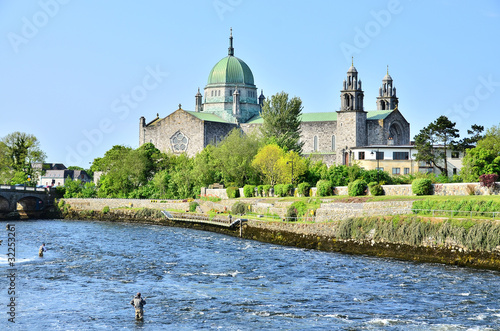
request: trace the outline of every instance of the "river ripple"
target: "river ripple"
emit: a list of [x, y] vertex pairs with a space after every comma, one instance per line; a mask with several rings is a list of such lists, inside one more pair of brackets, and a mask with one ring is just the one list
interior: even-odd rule
[[[346, 255], [272, 245], [196, 230], [124, 223], [49, 220], [43, 221], [16, 222], [16, 324], [9, 323], [6, 316], [8, 299], [6, 276], [8, 268], [5, 257], [7, 252], [5, 222], [0, 222], [4, 243], [0, 248], [0, 267], [2, 271], [0, 286], [0, 303], [3, 308], [0, 324], [21, 330], [83, 330], [106, 329], [187, 330], [219, 329], [224, 330], [500, 330], [500, 306], [499, 302], [500, 274], [496, 272], [465, 269], [433, 264], [419, 264], [396, 260]], [[147, 300], [144, 322], [136, 322], [129, 302], [139, 290]], [[45, 242], [49, 250], [42, 259], [36, 255], [41, 242]]]

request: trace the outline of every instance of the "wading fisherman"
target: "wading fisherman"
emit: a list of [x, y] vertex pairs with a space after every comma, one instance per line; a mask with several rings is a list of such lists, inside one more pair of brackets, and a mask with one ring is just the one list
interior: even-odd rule
[[45, 243], [43, 243], [39, 250], [39, 257], [43, 257], [43, 253], [47, 251], [47, 248], [45, 247]]
[[144, 300], [141, 296], [141, 293], [137, 293], [135, 297], [131, 300], [130, 304], [134, 306], [135, 310], [135, 318], [138, 320], [142, 320], [144, 312], [143, 307], [146, 303], [145, 298]]

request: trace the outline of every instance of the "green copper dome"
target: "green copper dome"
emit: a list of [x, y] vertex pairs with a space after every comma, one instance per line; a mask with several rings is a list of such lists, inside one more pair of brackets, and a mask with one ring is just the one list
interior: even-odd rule
[[229, 55], [221, 60], [214, 66], [209, 75], [208, 84], [237, 84], [254, 85], [254, 80], [253, 75], [250, 69], [246, 63], [242, 60], [236, 57]]

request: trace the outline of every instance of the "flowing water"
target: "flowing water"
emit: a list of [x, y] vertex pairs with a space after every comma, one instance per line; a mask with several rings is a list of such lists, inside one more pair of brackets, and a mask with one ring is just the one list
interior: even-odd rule
[[[0, 222], [0, 268], [2, 276], [0, 280], [0, 330], [5, 327], [21, 330], [72, 330], [117, 329], [173, 330], [494, 330], [500, 330], [500, 272], [465, 269], [433, 264], [419, 264], [389, 259], [355, 256], [278, 246], [195, 230], [148, 225], [104, 222], [50, 220], [9, 222], [15, 226], [16, 261], [12, 267], [8, 263], [6, 222]], [[130, 301], [136, 292], [141, 292], [147, 301], [144, 321], [136, 321]], [[12, 296], [8, 291], [13, 284], [15, 289], [15, 324], [9, 321], [9, 304]], [[38, 249], [43, 241], [49, 249], [42, 258], [38, 257]], [[15, 273], [14, 284], [8, 277]]]

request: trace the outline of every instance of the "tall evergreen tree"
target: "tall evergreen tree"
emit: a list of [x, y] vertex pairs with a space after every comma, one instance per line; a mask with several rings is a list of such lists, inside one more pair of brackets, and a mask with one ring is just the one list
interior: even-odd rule
[[458, 142], [458, 146], [457, 146], [459, 150], [464, 151], [475, 147], [478, 141], [484, 138], [484, 134], [481, 133], [484, 131], [484, 126], [473, 124], [470, 129], [466, 130], [470, 137], [466, 137], [462, 139]]
[[300, 127], [301, 123], [302, 103], [299, 97], [294, 97], [290, 99], [287, 93], [281, 92], [268, 98], [264, 103], [261, 114], [264, 121], [261, 130], [265, 138], [270, 142], [275, 143], [280, 147], [286, 151], [294, 151], [301, 154], [304, 142], [300, 142], [300, 137], [301, 131]]
[[415, 146], [417, 150], [416, 160], [428, 162], [433, 166], [439, 169], [443, 173], [448, 177], [447, 150], [451, 147], [455, 147], [457, 143], [456, 140], [459, 136], [459, 130], [455, 128], [456, 123], [452, 122], [445, 116], [441, 116], [421, 130], [419, 134], [415, 136]]

